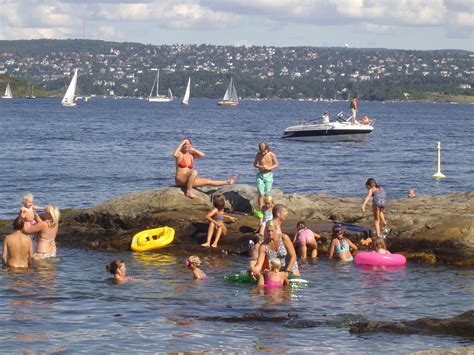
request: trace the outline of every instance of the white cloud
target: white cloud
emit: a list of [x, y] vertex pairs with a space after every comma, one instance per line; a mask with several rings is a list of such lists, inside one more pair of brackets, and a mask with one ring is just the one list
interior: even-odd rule
[[67, 37], [82, 32], [83, 19], [94, 26], [90, 31], [109, 39], [126, 39], [128, 33], [122, 29], [128, 26], [131, 35], [133, 26], [147, 27], [150, 33], [158, 28], [169, 31], [183, 31], [194, 30], [207, 31], [208, 35], [220, 31], [234, 31], [248, 23], [263, 33], [270, 31], [283, 31], [292, 26], [304, 25], [317, 26], [353, 26], [367, 33], [387, 33], [396, 32], [397, 28], [414, 29], [422, 27], [442, 29], [452, 37], [465, 37], [472, 36], [474, 17], [474, 6], [472, 0], [281, 0], [95, 0], [0, 0], [0, 21], [2, 33], [16, 33], [24, 35], [31, 33], [35, 34], [35, 38], [42, 35]]

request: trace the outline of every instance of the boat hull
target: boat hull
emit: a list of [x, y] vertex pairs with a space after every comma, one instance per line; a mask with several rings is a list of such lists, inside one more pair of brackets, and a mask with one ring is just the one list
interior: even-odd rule
[[164, 103], [173, 101], [173, 99], [172, 98], [164, 97], [149, 97], [148, 100], [149, 102], [153, 102]]
[[284, 139], [288, 139], [304, 141], [362, 141], [374, 130], [373, 126], [358, 124], [353, 125], [346, 123], [333, 122], [326, 124], [302, 124], [290, 127], [286, 129], [282, 137]]
[[11, 99], [14, 97], [10, 96], [4, 96], [6, 95], [2, 96], [2, 99]]
[[131, 247], [132, 251], [143, 252], [160, 249], [170, 244], [174, 240], [175, 232], [173, 228], [165, 226], [165, 227], [156, 228], [142, 231], [134, 235], [131, 243]]
[[74, 102], [73, 103], [67, 102], [63, 102], [60, 104], [64, 107], [74, 107], [78, 105]]
[[217, 102], [218, 107], [219, 106], [230, 107], [238, 106], [239, 104], [239, 102], [231, 101], [221, 101]]

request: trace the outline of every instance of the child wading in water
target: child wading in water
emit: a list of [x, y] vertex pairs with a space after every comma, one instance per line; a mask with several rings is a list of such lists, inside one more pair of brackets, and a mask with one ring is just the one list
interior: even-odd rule
[[375, 250], [377, 253], [386, 254], [391, 254], [388, 250], [385, 243], [383, 239], [379, 238], [378, 237], [375, 241]]
[[[232, 222], [236, 222], [236, 218], [229, 216], [224, 213], [225, 201], [225, 197], [219, 194], [213, 196], [213, 202], [214, 208], [206, 215], [206, 219], [210, 222], [208, 230], [207, 241], [200, 245], [204, 247], [210, 247], [217, 248], [217, 245], [221, 237], [227, 235], [227, 229], [224, 223], [224, 221], [226, 218]], [[211, 245], [212, 238], [215, 233], [214, 241]]]
[[192, 270], [194, 279], [206, 279], [207, 275], [198, 267], [201, 265], [200, 257], [196, 256], [193, 255], [185, 259], [185, 265], [186, 267], [191, 269]]
[[362, 211], [365, 212], [365, 207], [368, 202], [372, 197], [372, 208], [373, 212], [376, 237], [382, 237], [381, 227], [384, 234], [388, 234], [389, 230], [384, 227], [388, 224], [387, 223], [384, 216], [384, 211], [386, 203], [386, 193], [383, 186], [377, 184], [374, 178], [369, 178], [366, 182], [366, 187], [368, 191], [367, 196], [363, 203], [362, 207]]
[[19, 216], [23, 218], [24, 222], [30, 224], [28, 225], [33, 225], [37, 223], [36, 218], [35, 220], [36, 215], [36, 211], [44, 211], [44, 207], [35, 206], [33, 203], [33, 195], [31, 194], [26, 194], [23, 198], [23, 206], [21, 207], [19, 212]]
[[265, 271], [259, 275], [258, 284], [259, 286], [272, 287], [280, 287], [288, 284], [288, 273], [280, 271], [281, 265], [281, 261], [277, 258], [271, 258], [269, 261], [270, 270]]
[[114, 275], [114, 281], [117, 283], [123, 283], [131, 281], [140, 281], [130, 276], [126, 276], [126, 268], [124, 260], [113, 260], [113, 261], [106, 265], [106, 270], [112, 274]]
[[299, 243], [300, 257], [306, 260], [307, 256], [308, 246], [311, 250], [311, 258], [313, 259], [317, 258], [317, 243], [316, 239], [320, 239], [320, 235], [307, 228], [304, 222], [302, 221], [297, 223], [297, 232], [294, 237], [293, 244]]
[[264, 204], [261, 210], [263, 214], [263, 216], [260, 221], [260, 226], [258, 232], [259, 236], [263, 236], [265, 228], [267, 222], [273, 219], [273, 213], [274, 201], [272, 196], [267, 194], [264, 198]]

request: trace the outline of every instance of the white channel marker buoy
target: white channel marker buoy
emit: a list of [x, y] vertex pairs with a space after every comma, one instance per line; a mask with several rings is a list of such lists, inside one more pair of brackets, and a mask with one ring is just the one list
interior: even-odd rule
[[440, 154], [441, 146], [441, 142], [438, 141], [437, 146], [437, 172], [432, 176], [437, 179], [441, 179], [446, 177], [445, 175], [441, 173], [441, 159]]

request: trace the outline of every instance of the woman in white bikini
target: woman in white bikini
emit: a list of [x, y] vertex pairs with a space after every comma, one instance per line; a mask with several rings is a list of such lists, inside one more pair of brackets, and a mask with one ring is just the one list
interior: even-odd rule
[[35, 252], [33, 255], [33, 259], [43, 259], [57, 256], [56, 255], [56, 246], [55, 241], [58, 231], [60, 213], [58, 208], [53, 205], [48, 205], [45, 210], [44, 215], [45, 220], [43, 221], [38, 217], [39, 221], [35, 225], [31, 226], [25, 224], [24, 231], [27, 234], [32, 234], [39, 233]]

